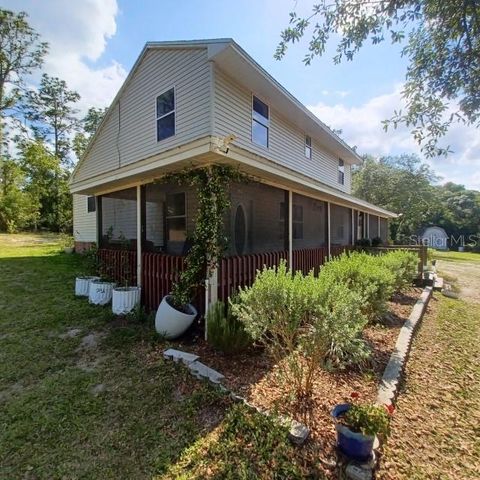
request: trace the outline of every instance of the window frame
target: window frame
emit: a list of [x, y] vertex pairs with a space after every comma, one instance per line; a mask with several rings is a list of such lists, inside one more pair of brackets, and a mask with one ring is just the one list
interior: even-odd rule
[[[188, 227], [187, 222], [187, 196], [185, 191], [178, 191], [176, 192], [172, 192], [166, 193], [165, 198], [165, 239], [164, 243], [167, 242], [179, 242], [179, 240], [173, 240], [169, 238], [169, 220], [181, 219], [185, 219], [185, 239], [182, 241], [185, 242], [187, 238], [187, 231]], [[184, 215], [168, 215], [168, 196], [180, 195], [178, 194], [182, 194], [184, 199]]]
[[[87, 196], [87, 213], [92, 213], [96, 212], [97, 208], [96, 207], [96, 197], [91, 195], [89, 196]], [[93, 200], [93, 209], [90, 208], [90, 202], [92, 198]]]
[[[270, 105], [263, 100], [256, 94], [252, 93], [251, 96], [251, 140], [254, 144], [259, 146], [263, 148], [269, 149], [270, 143], [270, 126], [271, 112]], [[261, 144], [254, 140], [253, 128], [254, 122], [255, 122], [266, 128], [267, 132], [267, 140], [266, 145]], [[267, 107], [268, 111], [268, 117], [264, 123], [259, 119], [255, 118], [255, 114], [265, 119], [265, 117], [254, 110], [254, 99], [258, 100]]]
[[[176, 86], [172, 85], [164, 90], [160, 93], [155, 95], [154, 103], [155, 115], [155, 134], [156, 142], [158, 143], [176, 136], [177, 130], [177, 124], [176, 122], [177, 118], [176, 113], [177, 109], [177, 105]], [[158, 137], [158, 121], [167, 116], [173, 114], [174, 118], [174, 131], [173, 135], [160, 139]], [[173, 90], [174, 101], [173, 102], [173, 110], [158, 117], [157, 106], [157, 102], [159, 97], [170, 91]]]
[[313, 151], [312, 145], [312, 141], [311, 136], [305, 134], [304, 139], [304, 149], [305, 157], [311, 160]]
[[342, 185], [345, 185], [345, 163], [343, 159], [339, 158], [338, 161], [338, 168], [337, 166], [338, 174], [338, 183]]

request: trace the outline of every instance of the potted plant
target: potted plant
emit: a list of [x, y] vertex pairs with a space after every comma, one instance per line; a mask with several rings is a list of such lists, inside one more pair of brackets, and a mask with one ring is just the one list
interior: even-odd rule
[[70, 235], [63, 233], [60, 236], [60, 244], [64, 252], [64, 253], [69, 254], [73, 253], [74, 249], [74, 238]]
[[126, 315], [132, 311], [140, 302], [140, 295], [141, 291], [140, 287], [130, 285], [132, 276], [129, 253], [128, 244], [126, 243], [121, 253], [120, 258], [122, 277], [121, 285], [113, 287], [112, 298], [112, 312], [117, 315]]
[[190, 303], [191, 295], [191, 287], [181, 278], [174, 288], [171, 294], [164, 297], [161, 302], [156, 314], [155, 321], [155, 327], [157, 332], [169, 339], [174, 339], [180, 336], [188, 329], [195, 319], [198, 313], [194, 306]]
[[96, 251], [95, 252], [95, 257], [92, 258], [92, 262], [95, 266], [98, 274], [98, 278], [90, 280], [89, 285], [89, 295], [88, 293], [89, 303], [96, 305], [106, 305], [112, 300], [113, 289], [116, 285], [116, 283], [112, 281], [111, 274], [112, 265], [108, 263], [104, 264], [101, 261]]
[[194, 231], [191, 237], [188, 241], [191, 245], [185, 260], [185, 267], [171, 293], [163, 298], [156, 314], [155, 325], [157, 331], [170, 339], [180, 336], [193, 322], [198, 312], [191, 303], [193, 297], [198, 287], [206, 284], [205, 280], [210, 278], [217, 265], [226, 245], [226, 239], [223, 232], [225, 211], [230, 206], [229, 193], [229, 186], [232, 181], [245, 181], [247, 177], [231, 167], [224, 165], [213, 165], [208, 167], [196, 168], [191, 168], [164, 176], [163, 181], [191, 187], [196, 187], [198, 195], [198, 208]]
[[89, 293], [90, 282], [96, 280], [100, 280], [100, 277], [93, 274], [97, 272], [97, 267], [98, 263], [97, 258], [97, 250], [94, 246], [84, 253], [84, 264], [85, 264], [87, 273], [84, 275], [76, 277], [75, 282], [75, 296], [88, 297]]
[[377, 435], [387, 436], [389, 432], [389, 425], [390, 417], [393, 413], [393, 406], [379, 405], [358, 402], [359, 394], [355, 392], [352, 395], [352, 403], [347, 403], [339, 404], [332, 410], [331, 414], [335, 421], [337, 434], [337, 445], [340, 451], [348, 457], [358, 461], [367, 461], [371, 458], [375, 439]]

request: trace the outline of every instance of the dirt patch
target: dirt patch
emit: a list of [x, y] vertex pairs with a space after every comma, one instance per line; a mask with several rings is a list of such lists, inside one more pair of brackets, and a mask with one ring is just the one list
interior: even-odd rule
[[441, 260], [437, 260], [437, 267], [440, 276], [445, 273], [456, 278], [456, 283], [460, 289], [460, 297], [477, 304], [480, 304], [480, 265], [478, 264], [467, 262], [456, 262]]

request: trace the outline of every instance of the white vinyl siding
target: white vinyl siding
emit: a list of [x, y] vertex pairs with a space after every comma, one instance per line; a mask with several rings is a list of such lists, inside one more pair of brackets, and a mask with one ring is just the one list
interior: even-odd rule
[[[118, 102], [110, 107], [111, 111], [106, 121], [102, 126], [92, 147], [84, 159], [75, 176], [76, 182], [98, 174], [114, 170], [210, 134], [210, 74], [206, 49], [172, 49], [148, 51]], [[156, 111], [155, 104], [157, 96], [175, 85], [176, 129], [175, 135], [157, 143]]]
[[268, 151], [263, 147], [251, 141], [251, 112], [252, 92], [237, 83], [220, 69], [215, 68], [214, 135], [225, 136], [232, 133], [238, 137], [233, 143], [278, 163], [350, 194], [350, 165], [345, 163], [345, 182], [343, 186], [338, 183], [338, 157], [324, 149], [315, 138], [312, 138], [312, 154], [310, 159], [305, 157], [305, 132], [299, 129], [278, 114], [274, 106], [267, 98], [261, 99], [270, 106], [269, 137]]
[[75, 194], [73, 196], [73, 232], [75, 241], [82, 242], [96, 242], [96, 212], [88, 212], [87, 207], [87, 200], [88, 196]]

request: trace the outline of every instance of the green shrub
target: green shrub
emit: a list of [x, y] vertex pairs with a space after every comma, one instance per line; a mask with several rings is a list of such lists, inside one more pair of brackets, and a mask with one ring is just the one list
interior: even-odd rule
[[378, 256], [374, 256], [363, 252], [354, 252], [349, 254], [344, 254], [337, 258], [325, 264], [321, 270], [320, 277], [329, 282], [330, 285], [339, 284], [343, 284], [360, 295], [362, 300], [362, 311], [369, 321], [375, 321], [382, 317], [386, 311], [387, 306], [387, 302], [393, 293], [395, 282], [394, 274], [387, 269], [380, 260]]
[[414, 252], [403, 250], [396, 250], [380, 256], [379, 259], [384, 266], [394, 275], [394, 287], [395, 291], [399, 291], [406, 286], [411, 284], [417, 274], [418, 264], [418, 256], [416, 252]]
[[231, 306], [219, 301], [212, 305], [208, 311], [206, 320], [208, 333], [207, 338], [209, 343], [215, 348], [225, 353], [232, 354], [240, 352], [246, 349], [252, 342], [250, 335], [246, 332], [243, 325], [235, 316], [232, 312]]
[[372, 239], [371, 242], [372, 247], [377, 247], [382, 245], [383, 243], [382, 238], [377, 236]]
[[371, 240], [368, 238], [362, 238], [355, 241], [355, 243], [356, 246], [366, 247], [370, 247], [372, 244]]
[[305, 276], [300, 272], [292, 274], [283, 262], [278, 268], [267, 268], [258, 273], [255, 282], [251, 287], [240, 290], [238, 303], [232, 305], [232, 309], [253, 339], [262, 342], [277, 365], [281, 364], [283, 377], [292, 387], [298, 397], [308, 396], [312, 393], [314, 374], [320, 366], [341, 367], [348, 363], [361, 361], [369, 354], [360, 336], [367, 320], [361, 311], [363, 297], [341, 284], [329, 284], [327, 280], [315, 278], [312, 274]]

